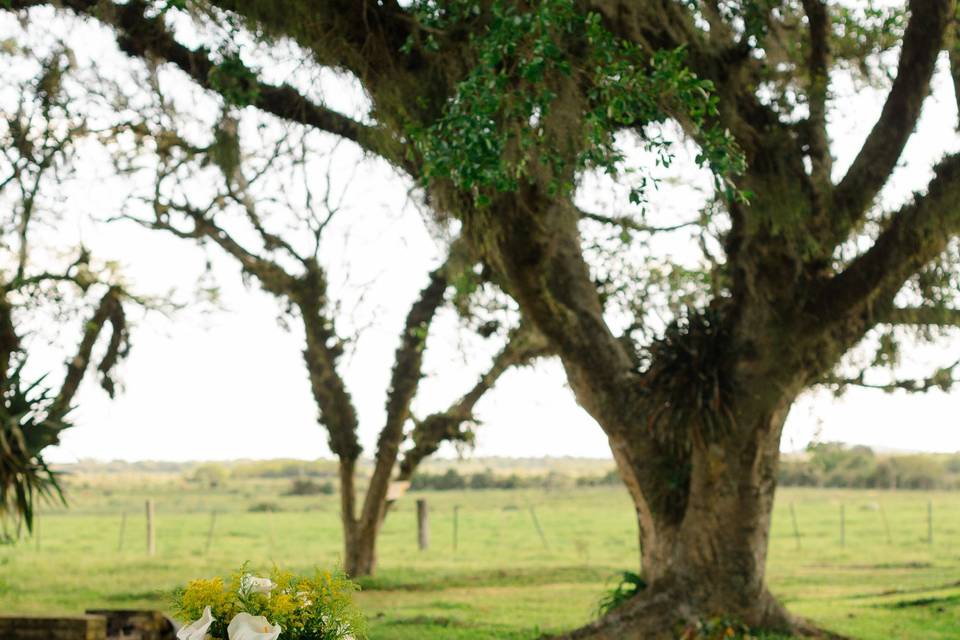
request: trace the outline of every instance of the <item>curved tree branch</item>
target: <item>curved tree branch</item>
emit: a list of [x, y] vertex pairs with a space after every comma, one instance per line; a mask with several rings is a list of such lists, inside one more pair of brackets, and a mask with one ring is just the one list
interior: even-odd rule
[[[190, 49], [178, 42], [168, 29], [162, 16], [151, 17], [146, 14], [147, 4], [141, 0], [133, 0], [123, 4], [98, 0], [64, 0], [58, 3], [47, 0], [11, 0], [0, 8], [19, 10], [45, 5], [64, 7], [82, 15], [94, 18], [115, 29], [119, 48], [130, 56], [145, 59], [154, 58], [173, 64], [204, 89], [218, 91], [210, 79], [216, 66], [205, 48]], [[384, 144], [387, 134], [378, 128], [363, 124], [338, 112], [313, 102], [289, 85], [274, 85], [252, 78], [251, 94], [254, 98], [253, 106], [282, 119], [312, 127], [352, 141], [368, 152], [381, 156], [408, 171], [413, 167], [390, 150], [390, 145]]]
[[13, 320], [13, 306], [5, 294], [0, 299], [0, 385], [6, 383], [8, 375], [10, 371], [10, 366], [13, 355], [20, 349], [20, 339], [17, 333]]
[[878, 321], [870, 307], [876, 305], [878, 312], [883, 312], [883, 306], [892, 306], [892, 299], [909, 277], [944, 251], [951, 237], [960, 232], [960, 154], [949, 156], [938, 164], [926, 194], [921, 196], [895, 214], [871, 248], [857, 258], [843, 271], [823, 284], [808, 309], [819, 322], [843, 321], [852, 313], [867, 312], [869, 324], [864, 330]]
[[446, 262], [428, 276], [430, 280], [408, 312], [400, 344], [396, 352], [386, 406], [386, 424], [379, 434], [374, 468], [365, 498], [361, 519], [363, 527], [376, 529], [382, 521], [385, 510], [385, 500], [403, 437], [403, 428], [410, 416], [410, 405], [417, 391], [422, 375], [423, 354], [430, 326], [443, 301], [448, 286], [449, 266]]
[[832, 374], [825, 376], [819, 380], [818, 384], [834, 387], [839, 390], [851, 386], [879, 390], [890, 393], [896, 391], [904, 391], [910, 393], [924, 393], [936, 389], [943, 391], [948, 391], [960, 381], [954, 376], [954, 372], [960, 368], [960, 360], [945, 367], [939, 369], [930, 376], [925, 378], [918, 378], [898, 379], [883, 383], [866, 382], [864, 371], [854, 377], [845, 377]]
[[212, 5], [240, 16], [257, 31], [291, 38], [314, 54], [320, 64], [348, 70], [365, 82], [380, 76], [387, 76], [398, 72], [395, 54], [401, 50], [411, 32], [413, 21], [408, 13], [395, 2], [385, 4], [376, 0], [327, 0], [318, 3], [293, 1], [278, 3], [253, 0], [211, 0]]
[[828, 8], [824, 0], [803, 0], [803, 5], [809, 24], [810, 49], [808, 62], [809, 72], [808, 102], [809, 114], [807, 121], [814, 183], [820, 189], [829, 189], [831, 185], [832, 160], [826, 119], [829, 82], [830, 47], [829, 43], [831, 26]]
[[434, 453], [443, 441], [466, 441], [472, 438], [472, 433], [463, 429], [464, 423], [474, 423], [473, 411], [476, 404], [496, 383], [503, 373], [513, 367], [524, 365], [539, 357], [550, 355], [551, 351], [544, 337], [529, 325], [523, 324], [511, 333], [505, 346], [495, 357], [490, 367], [469, 391], [443, 411], [429, 415], [423, 421], [418, 421], [410, 435], [414, 445], [405, 452], [400, 464], [397, 480], [402, 481], [410, 480], [422, 460]]
[[948, 48], [948, 55], [951, 75], [954, 87], [955, 101], [958, 108], [958, 117], [957, 128], [960, 129], [960, 5], [958, 5], [957, 12], [954, 17], [947, 40]]
[[608, 216], [587, 211], [582, 209], [578, 209], [581, 219], [589, 220], [607, 225], [619, 227], [625, 231], [632, 231], [640, 233], [663, 233], [677, 231], [686, 228], [701, 226], [701, 221], [697, 220], [688, 222], [679, 223], [675, 225], [659, 226], [647, 225], [639, 222], [629, 215], [615, 216]]
[[960, 309], [956, 309], [920, 306], [922, 307], [896, 307], [878, 315], [879, 324], [902, 325], [922, 325], [946, 327], [960, 327]]
[[836, 236], [834, 242], [841, 242], [858, 222], [890, 176], [920, 116], [922, 104], [930, 89], [930, 83], [947, 28], [953, 18], [954, 0], [910, 0], [911, 16], [904, 35], [897, 76], [888, 95], [880, 116], [846, 174], [834, 190], [833, 205]]
[[[100, 367], [102, 373], [105, 366], [108, 373], [122, 352], [122, 345], [125, 340], [124, 314], [122, 304], [123, 292], [119, 287], [111, 286], [101, 299], [91, 318], [84, 325], [83, 334], [75, 355], [67, 364], [67, 372], [59, 391], [48, 412], [49, 422], [60, 423], [69, 410], [90, 363], [93, 349], [103, 329], [107, 324], [111, 324], [114, 332], [108, 351]], [[106, 388], [112, 394], [112, 381]]]

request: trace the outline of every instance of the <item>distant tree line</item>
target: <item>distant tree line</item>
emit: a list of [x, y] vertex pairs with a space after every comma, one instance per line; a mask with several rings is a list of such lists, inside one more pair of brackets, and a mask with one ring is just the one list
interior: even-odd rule
[[[960, 454], [880, 454], [865, 446], [853, 446], [836, 442], [813, 443], [799, 456], [788, 456], [781, 460], [779, 470], [779, 486], [845, 488], [944, 490], [960, 489]], [[411, 490], [555, 489], [575, 487], [617, 485], [621, 480], [615, 468], [607, 472], [584, 475], [553, 470], [521, 474], [508, 470], [496, 471], [490, 468], [477, 472], [465, 472], [449, 468], [438, 472], [421, 471], [411, 478]], [[325, 494], [336, 487], [335, 465], [330, 461], [264, 460], [235, 462], [230, 464], [208, 463], [199, 465], [186, 474], [186, 479], [214, 488], [224, 485], [230, 480], [275, 479], [289, 479], [292, 484], [286, 495]], [[369, 476], [364, 468], [357, 474], [362, 480]]]
[[[583, 475], [561, 472], [554, 470], [538, 473], [497, 472], [489, 468], [479, 472], [461, 472], [451, 467], [442, 472], [419, 472], [412, 477], [410, 489], [414, 491], [429, 490], [541, 489], [548, 490], [598, 486], [617, 486], [621, 482], [619, 474], [614, 468], [604, 473]], [[216, 463], [205, 463], [197, 466], [184, 476], [187, 481], [213, 489], [222, 487], [232, 480], [265, 480], [288, 479], [292, 482], [283, 495], [291, 496], [326, 495], [336, 492], [336, 483], [329, 470], [322, 467], [325, 461], [307, 462], [280, 460], [264, 461], [248, 461], [227, 465]]]
[[441, 473], [420, 472], [414, 475], [411, 481], [411, 490], [449, 490], [520, 489], [534, 488], [545, 489], [557, 489], [590, 486], [617, 485], [621, 482], [620, 477], [616, 470], [610, 470], [607, 474], [575, 477], [555, 471], [534, 475], [521, 475], [516, 473], [498, 474], [489, 469], [479, 472], [463, 474], [452, 467]]
[[922, 454], [898, 454], [894, 455], [878, 454], [867, 446], [852, 446], [834, 442], [811, 444], [802, 457], [781, 459], [779, 471], [779, 485], [784, 486], [893, 489], [960, 489], [960, 454], [946, 455]]

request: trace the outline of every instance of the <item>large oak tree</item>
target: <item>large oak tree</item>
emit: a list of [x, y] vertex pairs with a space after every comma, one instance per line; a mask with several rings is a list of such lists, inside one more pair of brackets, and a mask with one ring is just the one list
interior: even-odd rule
[[[753, 626], [801, 632], [810, 629], [787, 613], [765, 586], [765, 564], [781, 432], [790, 407], [801, 392], [821, 382], [864, 382], [841, 374], [843, 358], [881, 327], [957, 325], [955, 241], [960, 229], [960, 155], [942, 158], [923, 192], [908, 203], [885, 210], [878, 200], [918, 122], [941, 51], [957, 64], [955, 0], [915, 0], [890, 10], [812, 0], [646, 0], [586, 0], [314, 1], [218, 0], [160, 3], [63, 0], [57, 4], [113, 27], [122, 50], [135, 57], [172, 63], [196, 83], [235, 102], [348, 139], [420, 182], [435, 214], [459, 220], [473, 250], [560, 356], [577, 399], [603, 428], [636, 508], [646, 590], [572, 638], [645, 638], [672, 634], [676, 624], [720, 614], [736, 616]], [[625, 333], [614, 329], [601, 267], [585, 259], [585, 213], [577, 205], [576, 190], [586, 172], [604, 171], [626, 184], [624, 138], [635, 140], [664, 165], [671, 156], [657, 130], [670, 122], [701, 150], [699, 160], [717, 176], [716, 201], [702, 220], [706, 266], [703, 285], [663, 327], [645, 304], [631, 304], [633, 319]], [[245, 63], [241, 43], [251, 34], [268, 49], [292, 42], [316, 65], [353, 75], [371, 100], [369, 113], [355, 119], [319, 103], [308, 90], [270, 83], [250, 58]], [[888, 71], [883, 110], [849, 168], [835, 169], [828, 115], [836, 110], [832, 83], [842, 74], [857, 74], [881, 82]], [[199, 21], [227, 26], [225, 40], [186, 45], [164, 12], [184, 9]], [[631, 199], [642, 205], [647, 167], [634, 165]], [[624, 227], [648, 235], [658, 230], [621, 218]], [[15, 10], [47, 3], [42, 0], [11, 0]], [[946, 387], [950, 374], [933, 377]]]

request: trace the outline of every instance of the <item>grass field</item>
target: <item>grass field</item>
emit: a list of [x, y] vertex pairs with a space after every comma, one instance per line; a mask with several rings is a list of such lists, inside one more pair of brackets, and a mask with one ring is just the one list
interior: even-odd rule
[[[597, 602], [617, 572], [637, 566], [636, 525], [626, 493], [619, 486], [562, 490], [441, 492], [408, 495], [389, 517], [382, 536], [378, 577], [364, 582], [359, 601], [370, 620], [372, 637], [376, 640], [530, 638], [579, 625], [594, 616]], [[296, 570], [337, 563], [341, 545], [335, 497], [280, 497], [287, 481], [235, 481], [218, 490], [202, 489], [175, 479], [130, 478], [108, 484], [73, 482], [70, 510], [50, 509], [40, 516], [38, 538], [0, 547], [0, 613], [75, 613], [91, 607], [166, 609], [170, 591], [190, 578], [226, 574], [247, 560], [255, 567], [279, 566]], [[768, 574], [772, 590], [794, 611], [855, 639], [960, 639], [960, 493], [932, 493], [781, 489], [774, 517]], [[430, 505], [431, 549], [416, 551], [414, 498], [425, 497]], [[146, 557], [144, 499], [156, 500], [158, 555]], [[460, 505], [458, 549], [453, 551], [453, 505]], [[271, 501], [280, 512], [249, 512], [251, 505]], [[928, 542], [928, 502], [933, 505], [933, 543]], [[840, 543], [840, 506], [845, 512], [845, 546]], [[545, 533], [545, 545], [534, 527], [531, 506]], [[801, 532], [799, 549], [792, 524], [791, 504]], [[217, 513], [209, 552], [205, 552], [213, 512]]]

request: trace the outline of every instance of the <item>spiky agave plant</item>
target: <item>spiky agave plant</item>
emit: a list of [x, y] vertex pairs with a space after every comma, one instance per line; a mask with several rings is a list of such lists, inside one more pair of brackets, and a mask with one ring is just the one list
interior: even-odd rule
[[53, 400], [50, 390], [43, 386], [43, 378], [28, 384], [23, 381], [22, 366], [15, 369], [0, 386], [0, 489], [0, 521], [15, 523], [18, 534], [24, 525], [32, 533], [36, 506], [40, 500], [64, 500], [57, 473], [48, 467], [41, 454], [42, 448], [57, 441], [56, 434], [68, 425], [49, 416], [48, 409]]

